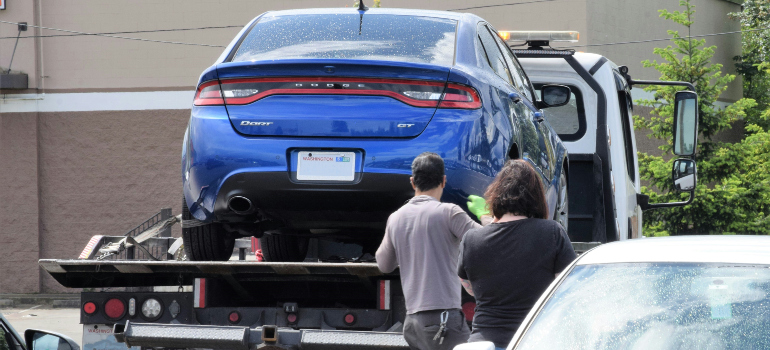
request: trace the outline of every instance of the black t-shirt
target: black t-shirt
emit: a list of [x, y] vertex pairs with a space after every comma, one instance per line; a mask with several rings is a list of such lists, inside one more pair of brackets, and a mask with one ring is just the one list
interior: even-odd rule
[[472, 334], [469, 341], [493, 341], [496, 347], [506, 347], [526, 315], [541, 295], [555, 278], [555, 274], [561, 272], [577, 257], [565, 230], [556, 221], [540, 219], [524, 219], [516, 221], [492, 224], [466, 233], [461, 242], [458, 270], [459, 278], [470, 280], [476, 300], [476, 306]]

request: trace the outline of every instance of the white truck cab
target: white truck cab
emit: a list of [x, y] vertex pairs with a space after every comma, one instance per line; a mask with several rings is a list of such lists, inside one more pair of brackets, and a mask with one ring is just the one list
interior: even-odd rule
[[[529, 49], [513, 50], [536, 89], [547, 84], [565, 85], [571, 89], [570, 102], [563, 106], [544, 109], [546, 117], [564, 143], [569, 153], [568, 171], [569, 197], [568, 230], [572, 242], [603, 242], [642, 237], [642, 210], [690, 204], [694, 196], [695, 164], [691, 159], [696, 141], [697, 119], [697, 108], [679, 108], [676, 113], [680, 116], [675, 141], [688, 143], [688, 147], [679, 147], [691, 151], [676, 153], [685, 157], [677, 162], [679, 167], [693, 169], [692, 176], [677, 182], [692, 185], [680, 188], [692, 193], [687, 202], [656, 204], [649, 204], [647, 196], [641, 194], [637, 149], [633, 126], [631, 90], [634, 85], [679, 85], [695, 90], [690, 83], [641, 81], [630, 79], [627, 67], [617, 65], [601, 55], [564, 50], [556, 50], [549, 47], [549, 41], [577, 41], [577, 32], [503, 32], [500, 37], [519, 44], [524, 40], [528, 43]], [[693, 91], [679, 93], [692, 97], [697, 107], [697, 97]]]

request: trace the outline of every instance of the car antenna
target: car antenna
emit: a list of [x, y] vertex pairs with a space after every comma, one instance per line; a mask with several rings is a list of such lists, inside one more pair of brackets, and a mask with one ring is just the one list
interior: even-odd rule
[[363, 13], [369, 9], [368, 7], [364, 5], [363, 0], [359, 0], [358, 5], [359, 3], [358, 11], [362, 11], [360, 13], [359, 31], [359, 35], [361, 35], [362, 31]]

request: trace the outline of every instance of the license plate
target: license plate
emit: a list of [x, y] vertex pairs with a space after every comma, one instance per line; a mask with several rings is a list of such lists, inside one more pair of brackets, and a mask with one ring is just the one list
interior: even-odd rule
[[[82, 349], [87, 350], [140, 350], [141, 348], [137, 346], [129, 348], [123, 343], [117, 342], [112, 330], [114, 329], [111, 325], [101, 324], [83, 324]], [[56, 349], [56, 344], [51, 348]]]
[[355, 152], [328, 152], [298, 151], [297, 176], [297, 180], [304, 181], [353, 181], [355, 177]]

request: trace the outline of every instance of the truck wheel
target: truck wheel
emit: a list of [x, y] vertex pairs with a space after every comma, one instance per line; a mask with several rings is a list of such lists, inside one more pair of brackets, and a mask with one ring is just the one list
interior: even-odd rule
[[[183, 225], [182, 232], [183, 242], [187, 259], [191, 261], [225, 261], [229, 260], [233, 252], [235, 238], [228, 235], [219, 223], [209, 223], [204, 225], [186, 228]], [[185, 201], [183, 200], [182, 220], [193, 220]]]
[[554, 217], [554, 220], [560, 223], [564, 229], [564, 230], [568, 232], [568, 207], [569, 203], [568, 198], [568, 188], [567, 177], [565, 173], [566, 169], [562, 168], [559, 184], [559, 189], [558, 200]]
[[301, 262], [305, 259], [307, 252], [309, 238], [288, 234], [275, 233], [275, 234], [267, 233], [260, 238], [260, 244], [263, 256], [265, 261], [274, 262]]

